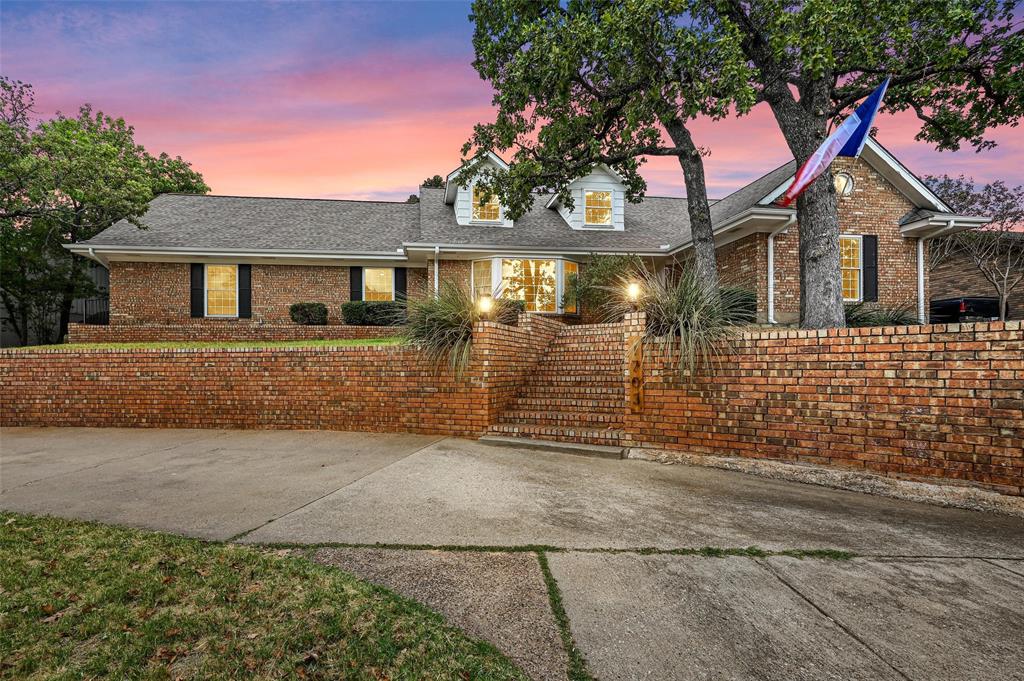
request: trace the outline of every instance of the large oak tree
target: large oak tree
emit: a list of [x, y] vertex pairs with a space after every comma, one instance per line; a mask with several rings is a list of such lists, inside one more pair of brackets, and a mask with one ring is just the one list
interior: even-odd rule
[[563, 204], [573, 205], [568, 185], [598, 164], [608, 165], [624, 180], [627, 201], [640, 201], [647, 187], [638, 170], [648, 155], [676, 157], [684, 174], [697, 271], [710, 290], [717, 291], [718, 279], [701, 148], [691, 133], [690, 122], [698, 116], [717, 118], [748, 110], [754, 103], [751, 68], [740, 50], [739, 36], [731, 24], [684, 14], [687, 3], [656, 0], [477, 0], [473, 5], [475, 68], [495, 89], [496, 121], [478, 125], [463, 152], [514, 149], [509, 171], [484, 167], [479, 157], [460, 176], [460, 182], [483, 172], [481, 184], [498, 195], [510, 216], [516, 218], [531, 207], [535, 188], [558, 193]]

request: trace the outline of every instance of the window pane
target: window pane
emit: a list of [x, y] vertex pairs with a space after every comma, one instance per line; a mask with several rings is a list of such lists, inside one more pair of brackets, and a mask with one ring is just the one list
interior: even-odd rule
[[484, 296], [489, 296], [492, 294], [491, 277], [491, 260], [483, 260], [473, 262], [473, 276], [474, 300]]
[[589, 225], [610, 225], [612, 222], [612, 192], [608, 191], [585, 191], [585, 223]]
[[369, 301], [389, 301], [394, 300], [394, 291], [393, 268], [364, 268], [363, 274], [364, 278], [364, 300]]
[[[563, 264], [563, 291], [568, 292], [575, 277], [578, 273], [578, 266], [576, 262], [565, 261]], [[565, 305], [563, 311], [566, 313], [573, 314], [577, 312], [577, 303], [573, 299], [570, 303]]]
[[553, 312], [557, 311], [556, 290], [556, 260], [533, 260], [507, 259], [502, 261], [503, 296], [511, 299], [526, 301], [526, 311], [539, 312]]
[[481, 205], [484, 195], [483, 191], [474, 186], [472, 196], [473, 209], [472, 210], [472, 219], [482, 221], [496, 221], [500, 219], [500, 204], [497, 195], [491, 195], [487, 202]]
[[847, 300], [859, 300], [861, 296], [860, 288], [861, 276], [861, 242], [859, 238], [841, 237], [840, 241], [841, 253], [842, 282], [843, 298]]
[[206, 265], [206, 271], [207, 307], [206, 314], [210, 316], [237, 316], [237, 265]]

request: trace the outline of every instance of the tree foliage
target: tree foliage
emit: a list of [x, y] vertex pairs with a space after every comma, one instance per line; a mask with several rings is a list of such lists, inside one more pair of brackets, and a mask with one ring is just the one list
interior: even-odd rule
[[628, 201], [638, 202], [647, 188], [639, 171], [647, 156], [673, 156], [679, 159], [685, 177], [691, 223], [701, 275], [718, 285], [701, 150], [694, 141], [686, 124], [698, 116], [721, 118], [736, 110], [744, 112], [754, 104], [751, 70], [738, 47], [738, 34], [730, 26], [686, 14], [690, 3], [655, 0], [574, 0], [565, 4], [554, 0], [479, 0], [473, 4], [475, 68], [495, 89], [496, 120], [476, 126], [462, 153], [514, 150], [508, 171], [484, 167], [482, 154], [458, 176], [461, 184], [482, 173], [480, 185], [497, 194], [513, 219], [531, 209], [535, 188], [553, 192], [570, 208], [574, 203], [568, 185], [600, 164], [608, 165], [622, 178]]
[[1000, 180], [979, 187], [971, 177], [927, 176], [926, 183], [958, 214], [990, 217], [990, 222], [982, 228], [960, 232], [942, 239], [936, 246], [950, 256], [962, 254], [977, 268], [991, 285], [1000, 302], [1000, 315], [1005, 321], [1009, 296], [1024, 280], [1024, 185], [1012, 187]]
[[[829, 122], [843, 117], [887, 76], [892, 77], [883, 112], [914, 111], [922, 124], [916, 137], [941, 149], [958, 149], [964, 142], [982, 151], [995, 145], [986, 133], [994, 126], [1018, 124], [1024, 107], [1021, 67], [1024, 51], [1020, 20], [1014, 17], [1015, 2], [1008, 0], [864, 0], [856, 3], [819, 0], [703, 0], [697, 4], [697, 14], [710, 22], [721, 22], [740, 35], [743, 52], [755, 70], [755, 89], [758, 100], [768, 103], [797, 162], [805, 161], [825, 138]], [[839, 228], [835, 195], [830, 174], [826, 173], [797, 201], [801, 244], [801, 318], [804, 326], [842, 326], [843, 318], [838, 242]]]
[[421, 184], [422, 187], [435, 188], [443, 188], [445, 185], [445, 179], [440, 175], [435, 175], [425, 179]]
[[[114, 118], [84, 105], [75, 117], [61, 114], [35, 123], [32, 118], [32, 87], [0, 76], [0, 190], [0, 235], [4, 254], [3, 263], [4, 303], [12, 317], [25, 318], [21, 305], [39, 308], [30, 290], [15, 293], [14, 281], [34, 282], [28, 289], [42, 291], [59, 291], [60, 335], [65, 335], [73, 298], [92, 293], [81, 259], [61, 248], [62, 244], [87, 240], [121, 219], [144, 229], [143, 217], [151, 200], [160, 193], [172, 192], [205, 193], [210, 189], [184, 159], [163, 154], [153, 156], [134, 140], [134, 129], [121, 118]], [[27, 260], [15, 258], [13, 253], [30, 253], [34, 256]], [[31, 272], [16, 273], [31, 265]]]

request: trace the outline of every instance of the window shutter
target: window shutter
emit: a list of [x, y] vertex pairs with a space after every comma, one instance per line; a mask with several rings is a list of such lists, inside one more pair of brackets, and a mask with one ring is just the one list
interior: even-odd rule
[[240, 318], [251, 318], [252, 314], [251, 295], [251, 264], [239, 264], [237, 273], [238, 279], [238, 312]]
[[877, 236], [873, 235], [865, 235], [862, 237], [863, 277], [863, 283], [862, 288], [864, 302], [878, 302], [878, 289]]
[[363, 268], [354, 266], [350, 268], [350, 301], [362, 301], [362, 294]]
[[396, 267], [394, 270], [394, 276], [395, 298], [396, 301], [402, 301], [406, 298], [407, 292], [407, 269], [404, 267]]
[[193, 263], [191, 266], [191, 293], [190, 297], [191, 311], [191, 317], [196, 318], [202, 318], [205, 314], [204, 296], [205, 282], [204, 280], [205, 276], [204, 265], [200, 263]]

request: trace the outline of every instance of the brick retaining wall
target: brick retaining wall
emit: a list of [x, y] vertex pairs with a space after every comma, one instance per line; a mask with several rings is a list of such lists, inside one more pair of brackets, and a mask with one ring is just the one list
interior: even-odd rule
[[970, 481], [1007, 494], [1024, 494], [1024, 333], [1019, 322], [832, 330], [825, 332], [795, 330], [748, 333], [739, 343], [736, 354], [726, 360], [713, 378], [700, 377], [691, 385], [682, 385], [659, 353], [647, 353], [642, 411], [627, 414], [626, 432], [638, 446], [655, 446], [697, 453], [774, 459], [857, 468], [893, 477], [933, 477]]
[[358, 340], [393, 337], [399, 334], [403, 327], [385, 326], [356, 326], [333, 324], [329, 325], [309, 326], [294, 324], [260, 324], [247, 320], [221, 320], [199, 319], [193, 323], [185, 322], [178, 324], [121, 324], [106, 326], [69, 323], [68, 343], [82, 343], [193, 342], [231, 342], [309, 340]]
[[551, 327], [559, 323], [524, 316], [519, 328], [484, 322], [476, 327], [472, 364], [461, 378], [426, 364], [415, 350], [404, 346], [174, 349], [0, 350], [0, 382], [3, 392], [0, 426], [57, 426], [323, 429], [429, 433], [474, 436], [482, 433], [521, 384], [554, 333]]

